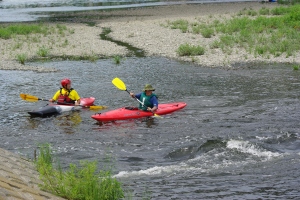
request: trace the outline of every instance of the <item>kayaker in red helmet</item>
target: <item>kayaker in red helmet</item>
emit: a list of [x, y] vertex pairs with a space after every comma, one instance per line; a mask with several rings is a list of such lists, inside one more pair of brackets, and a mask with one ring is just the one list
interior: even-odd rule
[[61, 84], [62, 88], [61, 88], [56, 92], [52, 98], [53, 99], [49, 99], [50, 102], [55, 102], [55, 101], [59, 104], [67, 104], [65, 105], [71, 104], [80, 105], [80, 97], [77, 92], [77, 91], [72, 88], [71, 87], [71, 80], [67, 78], [61, 80]]
[[137, 94], [132, 93], [134, 92], [130, 92], [130, 95], [131, 97], [139, 99], [144, 105], [144, 107], [141, 103], [139, 106], [139, 109], [146, 111], [149, 111], [154, 112], [157, 110], [158, 106], [158, 100], [156, 94], [155, 94], [152, 92], [156, 90], [149, 84], [146, 84], [143, 90], [144, 91]]

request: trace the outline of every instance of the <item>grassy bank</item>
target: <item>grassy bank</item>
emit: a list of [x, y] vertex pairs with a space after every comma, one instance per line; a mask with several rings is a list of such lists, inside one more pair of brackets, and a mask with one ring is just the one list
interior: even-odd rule
[[[88, 60], [93, 62], [99, 59], [104, 58], [109, 58], [106, 56], [93, 54], [71, 55], [58, 55], [52, 52], [53, 49], [57, 48], [68, 48], [70, 52], [77, 47], [70, 44], [71, 42], [69, 36], [75, 32], [73, 29], [69, 29], [64, 25], [58, 24], [54, 25], [50, 25], [43, 23], [32, 23], [26, 24], [12, 24], [0, 25], [0, 39], [9, 40], [13, 40], [12, 44], [5, 51], [12, 51], [8, 54], [15, 54], [12, 52], [18, 51], [22, 51], [20, 53], [16, 54], [15, 59], [21, 64], [25, 65], [25, 62], [32, 61], [40, 61], [56, 59], [63, 60]], [[36, 49], [35, 54], [29, 56], [27, 51], [25, 52], [21, 50], [25, 48], [23, 47], [27, 47], [27, 50]], [[113, 58], [116, 64], [120, 64], [121, 57], [120, 55], [116, 55]]]
[[[16, 55], [16, 59], [22, 64], [25, 64], [25, 61], [32, 59], [38, 60], [46, 57], [50, 55], [51, 50], [54, 45], [58, 45], [62, 47], [68, 46], [69, 42], [66, 36], [74, 33], [74, 31], [66, 28], [66, 26], [58, 24], [55, 26], [51, 26], [41, 23], [32, 23], [28, 24], [8, 24], [0, 25], [0, 39], [8, 40], [11, 39], [14, 41], [14, 45], [10, 46], [10, 49], [6, 49], [13, 52], [21, 48], [26, 45], [29, 50], [34, 46], [38, 46], [38, 50], [36, 52], [36, 56], [33, 58], [29, 58], [27, 54], [29, 52], [22, 52]], [[47, 46], [39, 44], [46, 39], [49, 40]], [[61, 38], [66, 38], [65, 40], [59, 39], [57, 42], [56, 37]]]
[[[300, 43], [298, 42], [300, 38], [300, 4], [289, 6], [283, 6], [272, 9], [263, 8], [258, 11], [255, 11], [250, 9], [241, 11], [231, 19], [227, 20], [214, 20], [213, 23], [208, 24], [204, 23], [190, 23], [186, 20], [169, 21], [166, 26], [172, 29], [179, 29], [184, 33], [200, 34], [205, 38], [215, 38], [213, 42], [209, 45], [211, 49], [221, 49], [224, 53], [229, 55], [235, 53], [232, 51], [233, 47], [244, 48], [248, 53], [267, 58], [271, 56], [277, 57], [283, 55], [287, 57], [294, 56], [300, 49]], [[179, 56], [188, 56], [203, 55], [206, 49], [200, 45], [181, 44], [177, 51]]]
[[39, 155], [36, 161], [36, 166], [40, 175], [40, 179], [44, 182], [40, 187], [44, 190], [61, 197], [72, 200], [92, 200], [96, 199], [111, 200], [115, 200], [123, 198], [124, 194], [121, 185], [121, 183], [111, 176], [111, 172], [108, 170], [103, 170], [97, 171], [97, 162], [92, 162], [82, 161], [79, 167], [74, 164], [70, 164], [69, 169], [65, 171], [56, 163], [57, 169], [53, 164], [54, 160], [52, 156], [52, 151], [49, 145], [48, 144], [44, 145], [41, 145]]

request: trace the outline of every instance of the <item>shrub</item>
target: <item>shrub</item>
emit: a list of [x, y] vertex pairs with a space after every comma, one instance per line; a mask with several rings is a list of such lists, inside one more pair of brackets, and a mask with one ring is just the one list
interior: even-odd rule
[[211, 28], [205, 28], [201, 30], [201, 35], [205, 38], [211, 38], [212, 36], [213, 34], [214, 36], [214, 30]]
[[20, 61], [18, 62], [24, 65], [27, 58], [26, 54], [18, 54], [17, 56], [17, 60]]
[[170, 22], [170, 25], [171, 29], [179, 29], [184, 33], [185, 33], [189, 30], [188, 29], [189, 24], [187, 20], [185, 20], [179, 19], [181, 20], [177, 20], [173, 22]]
[[294, 65], [293, 68], [295, 70], [299, 70], [299, 65]]
[[40, 187], [45, 190], [50, 192], [58, 196], [68, 199], [84, 200], [97, 199], [104, 199], [114, 200], [119, 199], [125, 197], [120, 183], [114, 178], [112, 178], [110, 171], [101, 171], [97, 172], [97, 162], [80, 161], [81, 166], [79, 168], [74, 164], [70, 164], [69, 171], [62, 171], [61, 167], [55, 169], [52, 164], [53, 163], [52, 152], [49, 145], [45, 144], [40, 147], [40, 153], [38, 158], [36, 164], [37, 169], [40, 174], [40, 178], [43, 183]]
[[185, 43], [187, 44], [184, 44], [180, 45], [177, 51], [177, 53], [181, 56], [190, 56], [203, 55], [205, 51], [204, 47], [200, 46], [195, 46]]
[[46, 57], [49, 53], [49, 49], [44, 46], [42, 46], [42, 48], [41, 46], [37, 52], [38, 55], [42, 57]]
[[114, 55], [114, 59], [113, 57], [115, 64], [120, 64], [120, 62], [122, 58], [118, 55], [116, 55], [115, 57]]

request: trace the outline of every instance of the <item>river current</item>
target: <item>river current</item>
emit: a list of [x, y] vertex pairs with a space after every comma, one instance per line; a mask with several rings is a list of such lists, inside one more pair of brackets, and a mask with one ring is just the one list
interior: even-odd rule
[[[300, 158], [299, 121], [299, 72], [290, 65], [274, 64], [241, 64], [230, 69], [206, 68], [158, 57], [123, 59], [118, 66], [112, 59], [100, 60], [96, 62], [82, 61], [68, 61], [33, 63], [42, 66], [60, 69], [60, 72], [42, 73], [27, 71], [11, 71], [1, 70], [0, 75], [0, 89], [1, 93], [0, 104], [0, 147], [28, 158], [32, 159], [39, 144], [47, 143], [51, 144], [55, 156], [66, 169], [71, 162], [77, 164], [80, 160], [99, 161], [99, 168], [113, 166], [113, 175], [122, 182], [127, 195], [135, 199], [300, 199], [300, 179], [299, 162]], [[187, 103], [187, 107], [162, 118], [156, 118], [98, 123], [89, 116], [95, 113], [126, 106], [134, 106], [138, 103], [130, 98], [127, 92], [117, 89], [111, 82], [116, 76], [125, 82], [128, 91], [139, 92], [147, 82], [155, 87], [160, 103], [183, 101]], [[50, 98], [59, 87], [59, 81], [66, 76], [73, 80], [72, 85], [82, 97], [95, 96], [96, 100], [95, 104], [109, 106], [106, 110], [95, 111], [87, 109], [71, 112], [48, 118], [30, 118], [27, 112], [46, 105], [46, 101], [30, 102], [22, 100], [18, 95], [25, 93], [46, 99]]]
[[84, 11], [99, 10], [118, 9], [131, 8], [144, 7], [163, 6], [168, 5], [191, 4], [215, 3], [238, 2], [257, 2], [257, 0], [188, 0], [190, 1], [182, 0], [4, 0], [0, 1], [0, 22], [27, 22], [40, 20], [44, 18], [48, 18], [50, 13], [73, 12]]

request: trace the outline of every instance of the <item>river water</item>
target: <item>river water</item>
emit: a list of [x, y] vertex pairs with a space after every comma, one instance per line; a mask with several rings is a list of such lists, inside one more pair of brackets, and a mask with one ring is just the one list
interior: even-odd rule
[[234, 2], [257, 2], [257, 0], [188, 0], [190, 1], [182, 0], [4, 0], [0, 1], [0, 22], [25, 22], [34, 21], [49, 17], [50, 12], [51, 13], [71, 12], [78, 11], [103, 10], [112, 9], [135, 8], [138, 7], [148, 7], [168, 5], [189, 4], [217, 3]]
[[[1, 140], [0, 147], [32, 159], [39, 144], [50, 143], [54, 151], [54, 155], [65, 169], [71, 163], [78, 164], [80, 160], [99, 161], [99, 169], [112, 164], [114, 176], [122, 182], [128, 199], [285, 199], [300, 199], [300, 178], [299, 163], [300, 159], [299, 120], [299, 71], [293, 69], [292, 65], [241, 64], [230, 70], [206, 68], [158, 57], [138, 58], [125, 58], [118, 66], [110, 59], [95, 62], [81, 61], [68, 61], [33, 63], [38, 65], [62, 70], [55, 73], [41, 73], [29, 71], [0, 71], [0, 134]], [[126, 106], [138, 105], [127, 93], [116, 88], [111, 82], [113, 78], [118, 77], [124, 81], [128, 90], [139, 92], [147, 82], [153, 85], [161, 103], [184, 101], [188, 104], [184, 109], [160, 118], [120, 121], [105, 123], [99, 123], [91, 118], [92, 114], [106, 110], [95, 111], [87, 109], [71, 112], [48, 118], [30, 118], [27, 112], [46, 105], [44, 101], [32, 103], [24, 101], [18, 96], [22, 93], [26, 93], [47, 99], [51, 97], [59, 87], [59, 81], [67, 76], [74, 81], [72, 85], [82, 97], [96, 96], [96, 105], [108, 105], [108, 110]], [[110, 8], [114, 2], [106, 1], [82, 1], [67, 1], [3, 0], [0, 4], [0, 21], [34, 21], [43, 14], [32, 14], [36, 12], [100, 9]], [[137, 6], [167, 3], [150, 1], [126, 2], [117, 1], [118, 6]]]
[[[99, 161], [99, 168], [113, 165], [113, 174], [123, 183], [126, 194], [134, 199], [300, 199], [300, 176], [299, 163], [300, 159], [299, 120], [299, 72], [290, 65], [241, 64], [230, 70], [202, 67], [158, 57], [126, 58], [117, 66], [111, 59], [94, 62], [82, 61], [67, 61], [36, 63], [43, 66], [60, 69], [62, 72], [50, 73], [42, 73], [27, 71], [1, 71], [0, 76], [0, 103], [0, 134], [1, 140], [0, 147], [32, 159], [38, 144], [50, 143], [58, 160], [65, 168], [71, 163], [77, 164], [80, 160]], [[105, 110], [96, 111], [84, 109], [48, 118], [30, 118], [27, 112], [47, 104], [43, 101], [35, 102], [27, 102], [18, 97], [21, 92], [48, 99], [59, 87], [59, 81], [65, 77], [72, 79], [74, 87], [82, 97], [95, 96], [97, 105], [106, 105], [108, 110], [124, 106], [133, 106], [138, 104], [127, 93], [116, 88], [111, 82], [113, 78], [118, 77], [124, 81], [128, 90], [136, 92], [140, 91], [147, 82], [153, 85], [161, 103], [166, 102], [183, 101], [187, 103], [186, 108], [160, 118], [119, 121], [101, 124], [92, 119], [91, 115]]]

